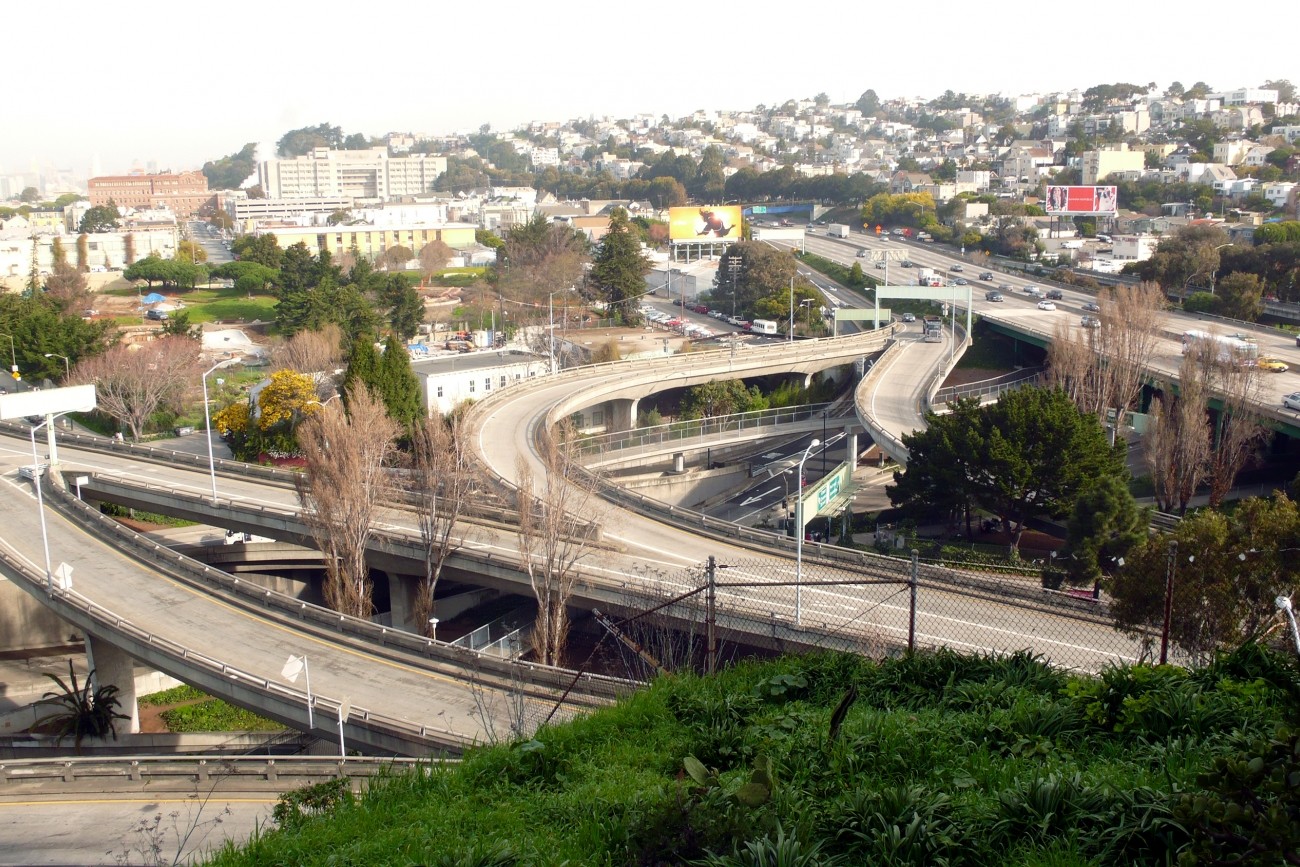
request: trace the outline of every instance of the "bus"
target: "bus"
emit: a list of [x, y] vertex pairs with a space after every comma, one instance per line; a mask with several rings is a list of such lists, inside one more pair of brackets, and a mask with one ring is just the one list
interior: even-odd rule
[[1245, 366], [1255, 365], [1259, 356], [1258, 344], [1239, 335], [1220, 335], [1200, 330], [1188, 330], [1182, 334], [1182, 354], [1186, 355], [1193, 351], [1213, 351], [1215, 360], [1224, 363], [1234, 363]]

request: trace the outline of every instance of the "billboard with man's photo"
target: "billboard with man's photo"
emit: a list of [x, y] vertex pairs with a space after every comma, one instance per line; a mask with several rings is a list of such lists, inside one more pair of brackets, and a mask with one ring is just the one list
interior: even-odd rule
[[1117, 188], [1113, 186], [1048, 186], [1044, 203], [1046, 213], [1051, 216], [1115, 216], [1117, 211]]
[[670, 240], [676, 243], [690, 242], [733, 241], [741, 241], [741, 223], [742, 219], [740, 206], [692, 206], [669, 208]]

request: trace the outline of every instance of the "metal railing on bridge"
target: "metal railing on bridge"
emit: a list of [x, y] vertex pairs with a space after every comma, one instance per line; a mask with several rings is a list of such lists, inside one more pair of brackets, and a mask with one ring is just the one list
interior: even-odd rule
[[956, 399], [968, 397], [978, 397], [982, 399], [992, 396], [997, 396], [1014, 389], [1022, 387], [1035, 381], [1041, 376], [1046, 368], [1037, 367], [1029, 369], [1017, 371], [981, 381], [940, 388], [932, 399], [932, 405], [946, 404]]
[[723, 438], [730, 434], [738, 434], [758, 428], [794, 423], [824, 416], [832, 406], [829, 402], [801, 406], [760, 410], [713, 417], [677, 421], [625, 431], [585, 437], [577, 442], [578, 453], [583, 456], [613, 451], [662, 446], [685, 440], [712, 437]]

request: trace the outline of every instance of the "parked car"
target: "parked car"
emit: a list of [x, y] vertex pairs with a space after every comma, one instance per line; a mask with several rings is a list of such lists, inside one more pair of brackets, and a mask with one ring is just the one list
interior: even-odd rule
[[1041, 310], [1056, 310], [1056, 304], [1052, 301], [1045, 299], [1038, 302], [1037, 307]]
[[1046, 291], [1046, 298], [1053, 300], [1063, 300], [1064, 296], [1062, 291], [1058, 289], [1051, 289]]
[[1297, 392], [1284, 396], [1283, 401], [1283, 407], [1290, 409], [1300, 410], [1300, 392]]
[[991, 281], [995, 278], [992, 272], [982, 272], [979, 276], [979, 280], [984, 281]]
[[1257, 359], [1256, 365], [1259, 369], [1271, 372], [1280, 373], [1286, 372], [1289, 368], [1287, 364], [1280, 359], [1273, 357], [1261, 357]]
[[1087, 302], [1082, 305], [1082, 309], [1087, 312], [1100, 312], [1100, 305], [1094, 302]]
[[915, 322], [915, 314], [908, 312], [904, 312], [901, 317], [901, 321], [905, 323], [910, 323]]
[[985, 297], [986, 301], [993, 302], [1004, 302], [1004, 297], [1001, 292], [995, 291], [991, 291], [986, 293]]
[[169, 318], [167, 311], [155, 309], [146, 310], [145, 318], [149, 320], [160, 321], [167, 321]]
[[[1081, 327], [1088, 328], [1097, 328], [1101, 327], [1101, 321], [1098, 317], [1091, 315], [1082, 315], [1080, 323]], [[1041, 302], [1044, 303], [1051, 303], [1049, 302]]]

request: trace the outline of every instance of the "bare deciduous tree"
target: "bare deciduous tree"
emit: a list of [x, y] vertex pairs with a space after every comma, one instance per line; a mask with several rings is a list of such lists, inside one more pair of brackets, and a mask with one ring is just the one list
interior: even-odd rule
[[272, 353], [273, 364], [272, 372], [285, 369], [312, 375], [318, 397], [323, 401], [336, 392], [332, 374], [341, 367], [343, 358], [341, 329], [335, 323], [327, 323], [318, 330], [298, 332], [275, 348]]
[[1115, 409], [1119, 417], [1133, 404], [1149, 374], [1149, 363], [1159, 344], [1161, 330], [1160, 315], [1164, 302], [1159, 289], [1153, 283], [1135, 286], [1117, 286], [1099, 298], [1101, 327], [1058, 332], [1049, 353], [1050, 376], [1054, 383], [1063, 386], [1081, 410], [1095, 414], [1104, 421], [1109, 410]]
[[533, 632], [533, 644], [537, 658], [543, 664], [558, 665], [562, 662], [569, 626], [567, 607], [575, 586], [577, 565], [591, 550], [598, 518], [595, 507], [599, 501], [594, 485], [580, 471], [568, 423], [559, 426], [539, 443], [544, 475], [537, 481], [522, 455], [517, 462], [519, 513], [519, 549], [521, 566], [527, 573], [539, 606]]
[[1194, 356], [1187, 356], [1180, 367], [1177, 398], [1172, 396], [1172, 384], [1167, 384], [1163, 396], [1153, 400], [1151, 418], [1145, 440], [1145, 456], [1152, 473], [1158, 507], [1163, 511], [1184, 513], [1200, 483], [1205, 479], [1210, 459], [1211, 441], [1206, 409], [1206, 390], [1199, 363]]
[[455, 535], [473, 486], [467, 431], [463, 423], [463, 414], [456, 413], [444, 419], [436, 415], [417, 424], [412, 436], [412, 471], [409, 478], [418, 513], [418, 523], [425, 554], [425, 573], [414, 607], [414, 619], [424, 634], [432, 635], [429, 619], [433, 615], [436, 586], [447, 558], [464, 542], [463, 535]]
[[166, 336], [137, 347], [118, 345], [80, 362], [73, 371], [72, 382], [76, 384], [95, 383], [98, 409], [128, 428], [133, 439], [139, 440], [150, 417], [160, 409], [169, 408], [179, 411], [186, 396], [199, 388], [201, 368], [198, 341], [185, 336]]
[[1209, 501], [1211, 506], [1219, 506], [1232, 486], [1238, 473], [1247, 463], [1267, 431], [1260, 425], [1258, 368], [1251, 364], [1244, 364], [1234, 358], [1223, 358], [1218, 347], [1209, 342], [1198, 342], [1188, 354], [1195, 364], [1207, 398], [1214, 396], [1219, 398], [1221, 407], [1210, 433], [1212, 449], [1208, 459]]
[[81, 270], [65, 261], [54, 263], [52, 274], [45, 281], [45, 294], [51, 299], [65, 312], [77, 312], [90, 305], [86, 303], [90, 296], [90, 291], [86, 280]]
[[303, 508], [302, 515], [324, 557], [326, 573], [325, 598], [328, 605], [342, 613], [367, 619], [374, 612], [366, 555], [367, 545], [372, 533], [372, 522], [380, 505], [386, 500], [390, 485], [384, 467], [397, 439], [398, 427], [388, 416], [383, 403], [360, 382], [349, 392], [346, 410], [333, 402], [303, 423], [297, 432], [307, 465], [307, 476], [298, 480], [298, 495]]

